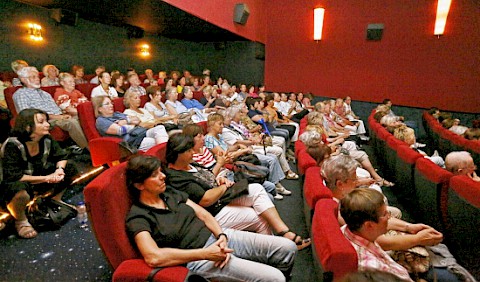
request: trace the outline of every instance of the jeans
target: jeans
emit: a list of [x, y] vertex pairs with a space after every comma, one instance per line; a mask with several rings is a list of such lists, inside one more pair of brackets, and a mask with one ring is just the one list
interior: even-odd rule
[[[297, 253], [296, 245], [292, 241], [282, 237], [267, 235], [257, 234], [249, 232], [238, 231], [226, 228], [223, 232], [227, 234], [228, 238], [228, 247], [234, 250], [227, 265], [222, 269], [215, 267], [213, 261], [204, 260], [194, 261], [187, 264], [187, 268], [196, 273], [208, 279], [226, 281], [263, 281], [267, 282], [274, 281], [286, 281], [285, 275], [289, 275]], [[212, 235], [205, 244], [204, 249], [214, 243], [217, 239]]]
[[259, 159], [261, 161], [262, 165], [267, 167], [269, 170], [268, 182], [269, 181], [273, 183], [276, 184], [285, 178], [285, 174], [276, 156], [271, 154], [266, 153], [268, 154], [267, 155], [259, 154], [255, 154]]

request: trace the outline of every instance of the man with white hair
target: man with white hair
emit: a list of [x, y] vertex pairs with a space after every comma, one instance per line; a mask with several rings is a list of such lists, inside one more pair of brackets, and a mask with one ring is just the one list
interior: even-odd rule
[[445, 159], [445, 163], [446, 169], [456, 175], [466, 175], [475, 181], [480, 182], [480, 178], [475, 171], [477, 168], [469, 152], [463, 151], [455, 151], [457, 152], [452, 152], [447, 155]]
[[78, 121], [78, 119], [63, 113], [50, 94], [40, 89], [41, 85], [38, 70], [34, 67], [23, 67], [18, 73], [20, 79], [24, 86], [25, 87], [19, 89], [14, 93], [13, 98], [16, 110], [18, 113], [24, 109], [33, 108], [42, 110], [49, 114], [49, 123], [69, 132], [70, 136], [81, 149], [88, 147], [88, 142]]

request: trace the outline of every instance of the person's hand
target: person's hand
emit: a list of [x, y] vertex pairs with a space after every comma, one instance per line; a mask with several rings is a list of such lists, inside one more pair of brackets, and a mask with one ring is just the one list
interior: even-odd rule
[[418, 245], [425, 246], [431, 246], [439, 244], [443, 239], [443, 234], [439, 232], [432, 228], [428, 228], [420, 231], [415, 235], [417, 238]]
[[63, 120], [67, 120], [71, 118], [71, 116], [67, 114], [63, 114], [65, 115], [61, 115], [61, 119]]
[[376, 181], [372, 178], [360, 178], [362, 179], [358, 179], [356, 185], [357, 183], [357, 187], [364, 186], [370, 186], [370, 185], [375, 183]]
[[115, 122], [120, 126], [123, 126], [128, 124], [127, 120], [121, 119], [123, 120], [119, 120]]
[[230, 258], [230, 252], [231, 254], [234, 250], [227, 247], [227, 244], [225, 236], [221, 236], [218, 240], [208, 247], [204, 249], [207, 253], [206, 254], [206, 259], [210, 260], [211, 261], [215, 261], [215, 267], [223, 268], [228, 262]]
[[417, 234], [419, 231], [430, 228], [433, 228], [425, 224], [417, 223], [419, 224], [407, 224], [406, 228], [406, 232], [412, 234]]
[[216, 159], [217, 163], [221, 165], [222, 167], [226, 162], [227, 164], [227, 155], [229, 154], [222, 152], [224, 151], [222, 151], [218, 153]]
[[64, 175], [56, 174], [55, 172], [47, 176], [45, 182], [48, 183], [58, 183], [64, 180]]

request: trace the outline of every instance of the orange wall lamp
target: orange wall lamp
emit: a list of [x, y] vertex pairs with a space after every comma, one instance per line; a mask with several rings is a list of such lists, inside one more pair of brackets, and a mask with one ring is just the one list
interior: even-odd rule
[[40, 25], [33, 23], [29, 23], [28, 26], [28, 34], [30, 39], [34, 41], [42, 41], [43, 39], [42, 32], [42, 28]]
[[444, 33], [447, 18], [452, 0], [438, 0], [436, 18], [434, 31], [434, 35], [438, 37]]
[[322, 34], [324, 17], [325, 9], [323, 8], [315, 8], [314, 11], [314, 33], [313, 37], [315, 41], [318, 41], [322, 39]]

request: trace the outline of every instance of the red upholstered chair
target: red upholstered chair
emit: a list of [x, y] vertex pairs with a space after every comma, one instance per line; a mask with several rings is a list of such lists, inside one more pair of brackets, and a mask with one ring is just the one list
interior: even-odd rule
[[[98, 176], [84, 188], [84, 194], [88, 212], [91, 220], [93, 230], [99, 244], [107, 259], [114, 270], [113, 281], [145, 281], [152, 268], [145, 263], [141, 255], [132, 244], [127, 235], [125, 225], [125, 218], [131, 207], [132, 201], [126, 187], [125, 174], [126, 162], [109, 169]], [[162, 270], [155, 276], [155, 281], [184, 281], [188, 271], [185, 267], [180, 266], [176, 267], [169, 267]]]
[[93, 89], [94, 88], [99, 85], [96, 84], [86, 83], [82, 84], [78, 84], [74, 87], [81, 92], [90, 100], [91, 98], [91, 93]]
[[299, 134], [303, 133], [304, 132], [307, 125], [307, 121], [308, 122], [306, 117], [304, 117], [300, 120], [299, 129]]
[[307, 147], [306, 146], [302, 141], [298, 140], [297, 142], [296, 140], [294, 147], [295, 145], [295, 156], [297, 159], [298, 161], [298, 156], [301, 151], [306, 151]]
[[167, 143], [163, 143], [156, 145], [148, 150], [145, 154], [148, 155], [154, 156], [158, 158], [162, 161], [163, 164], [166, 164], [166, 149]]
[[316, 204], [319, 199], [326, 198], [333, 198], [332, 192], [323, 184], [323, 179], [321, 176], [321, 168], [317, 166], [307, 168], [305, 173], [305, 177], [303, 186], [304, 200], [304, 208], [305, 220], [308, 231], [311, 227], [311, 222]]
[[376, 146], [374, 147], [375, 151], [375, 155], [377, 156], [377, 161], [382, 168], [385, 167], [386, 159], [385, 152], [387, 144], [386, 142], [388, 138], [392, 136], [383, 126], [379, 125], [380, 126], [376, 126], [376, 131], [377, 135]]
[[93, 166], [100, 166], [106, 164], [113, 166], [121, 157], [121, 152], [118, 144], [123, 140], [118, 137], [102, 137], [95, 126], [96, 120], [94, 113], [92, 102], [84, 102], [86, 103], [79, 104], [77, 108], [80, 123], [84, 133], [89, 143], [89, 149]]
[[453, 175], [452, 173], [438, 166], [428, 159], [426, 158], [418, 158], [415, 165], [414, 180], [417, 199], [418, 203], [416, 203], [417, 218], [421, 218], [421, 222], [429, 225], [440, 231], [444, 231], [444, 223], [445, 219], [441, 216], [445, 213], [448, 189], [448, 184], [450, 179]]
[[208, 128], [207, 121], [200, 121], [202, 122], [198, 122], [197, 125], [201, 126], [203, 130], [203, 133], [206, 134], [208, 133]]
[[[13, 119], [12, 117], [11, 124], [13, 125], [15, 117], [18, 115], [14, 104], [13, 97], [14, 93], [21, 87], [9, 87], [4, 90], [4, 94], [8, 109], [10, 110], [12, 114]], [[53, 127], [50, 132], [50, 133], [54, 140], [59, 141], [61, 142], [66, 140], [70, 137], [68, 133], [58, 127]], [[52, 87], [42, 87], [41, 89], [46, 91], [53, 96], [53, 94], [58, 86], [54, 86]]]
[[298, 172], [300, 175], [304, 175], [307, 168], [317, 165], [315, 160], [305, 151], [300, 151], [298, 155], [297, 165], [298, 171]]
[[424, 157], [407, 145], [400, 145], [397, 149], [397, 156], [395, 164], [395, 186], [390, 188], [394, 193], [399, 201], [401, 201], [411, 214], [414, 214], [416, 207], [412, 203], [416, 202], [416, 195], [414, 183], [414, 171], [416, 160]]
[[397, 151], [399, 146], [403, 145], [407, 144], [406, 143], [396, 138], [392, 135], [388, 136], [390, 137], [387, 137], [385, 149], [384, 153], [385, 157], [385, 163], [384, 168], [382, 172], [384, 173], [384, 177], [389, 178], [394, 180], [392, 181], [396, 181], [395, 176], [395, 167], [397, 156]]
[[446, 237], [449, 248], [461, 265], [471, 272], [478, 280], [480, 277], [480, 260], [477, 258], [480, 253], [480, 244], [477, 242], [480, 235], [480, 182], [475, 182], [467, 176], [460, 175], [458, 176], [453, 176], [450, 180], [447, 207], [447, 224]]
[[204, 98], [203, 91], [193, 91], [193, 98], [198, 101], [200, 101], [200, 100], [203, 96]]
[[316, 205], [312, 223], [312, 236], [314, 248], [313, 252], [315, 260], [314, 264], [317, 271], [317, 277], [318, 281], [325, 281], [338, 280], [348, 273], [357, 271], [358, 267], [358, 261], [356, 252], [350, 242], [345, 238], [340, 229], [337, 217], [338, 215], [338, 204], [331, 198], [329, 199], [320, 199]]

